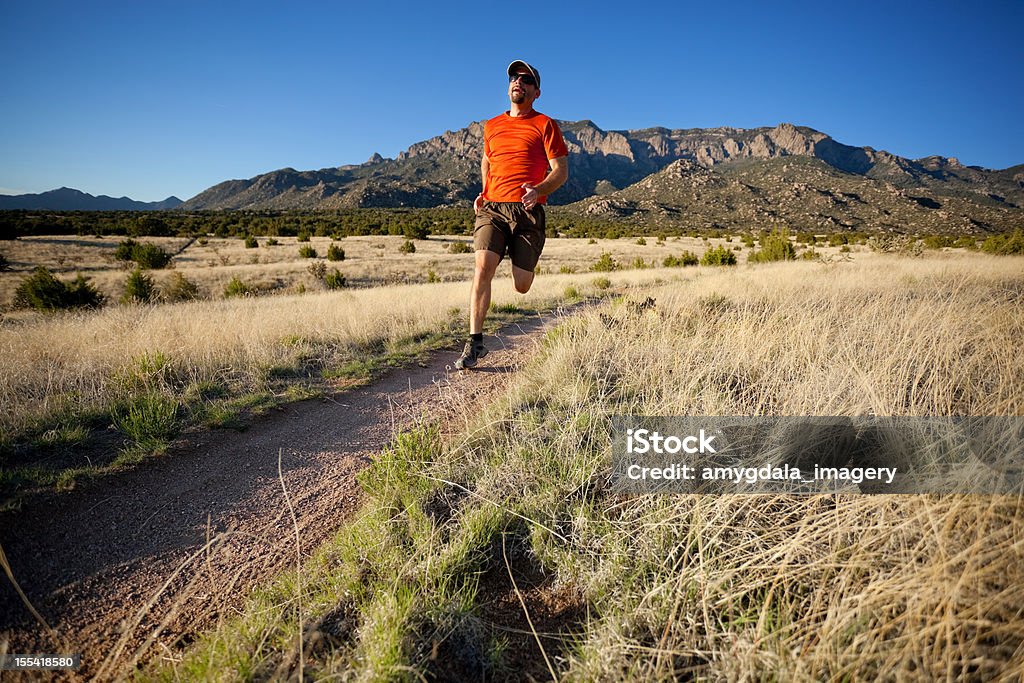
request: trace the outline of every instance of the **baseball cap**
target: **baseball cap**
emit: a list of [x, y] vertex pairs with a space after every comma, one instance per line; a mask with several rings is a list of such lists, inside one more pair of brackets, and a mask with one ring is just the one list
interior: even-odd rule
[[515, 60], [508, 65], [507, 73], [510, 78], [516, 69], [521, 67], [526, 69], [533, 74], [537, 84], [537, 87], [540, 88], [540, 76], [539, 71], [528, 63], [522, 60]]

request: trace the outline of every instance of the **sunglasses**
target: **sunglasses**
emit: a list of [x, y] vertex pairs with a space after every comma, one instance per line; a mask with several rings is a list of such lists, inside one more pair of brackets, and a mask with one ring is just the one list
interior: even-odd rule
[[509, 77], [509, 82], [511, 83], [517, 80], [521, 80], [522, 84], [536, 87], [536, 80], [533, 75], [527, 74], [511, 74]]

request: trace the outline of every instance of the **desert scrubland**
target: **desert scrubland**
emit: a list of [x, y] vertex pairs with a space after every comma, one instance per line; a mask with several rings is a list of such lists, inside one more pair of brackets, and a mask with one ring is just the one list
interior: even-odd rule
[[1024, 410], [1024, 370], [1016, 348], [1024, 330], [1024, 279], [1019, 258], [947, 253], [918, 259], [860, 254], [853, 262], [804, 262], [683, 269], [678, 277], [615, 282], [621, 296], [576, 316], [546, 336], [540, 350], [502, 395], [458, 424], [430, 423], [400, 437], [359, 477], [368, 497], [362, 512], [312, 558], [254, 595], [245, 610], [181, 654], [169, 654], [141, 675], [163, 679], [303, 676], [335, 680], [523, 679], [594, 680], [1014, 680], [1024, 666], [1024, 508], [1015, 496], [719, 495], [616, 496], [608, 490], [609, 417], [616, 414], [743, 415], [1016, 415]]

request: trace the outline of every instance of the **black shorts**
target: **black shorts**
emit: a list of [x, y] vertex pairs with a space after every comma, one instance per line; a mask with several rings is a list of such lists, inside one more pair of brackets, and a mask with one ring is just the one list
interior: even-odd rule
[[496, 253], [503, 259], [507, 251], [513, 266], [533, 272], [541, 255], [545, 241], [545, 214], [543, 205], [539, 204], [527, 211], [521, 202], [499, 202], [483, 201], [480, 212], [476, 216], [474, 228], [474, 246], [476, 250], [487, 250]]

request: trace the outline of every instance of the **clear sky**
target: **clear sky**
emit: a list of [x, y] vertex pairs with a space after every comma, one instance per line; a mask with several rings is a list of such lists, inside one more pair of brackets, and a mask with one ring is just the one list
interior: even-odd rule
[[1017, 1], [850, 2], [843, 8], [825, 2], [503, 3], [388, 2], [324, 3], [180, 1], [63, 2], [7, 0], [0, 7], [0, 193], [40, 192], [66, 185], [86, 192], [153, 201], [173, 195], [186, 199], [219, 182], [288, 167], [306, 170], [363, 162], [375, 152], [391, 157], [414, 143], [507, 110], [505, 66], [515, 58], [527, 59], [542, 71], [542, 95], [535, 107], [561, 120], [590, 119], [607, 131], [648, 127], [772, 126], [784, 121], [815, 128], [846, 144], [865, 145], [913, 158], [936, 154], [958, 157], [962, 163], [1000, 169], [1024, 162], [1024, 3]]

